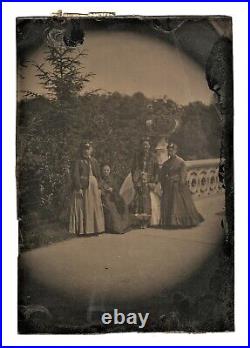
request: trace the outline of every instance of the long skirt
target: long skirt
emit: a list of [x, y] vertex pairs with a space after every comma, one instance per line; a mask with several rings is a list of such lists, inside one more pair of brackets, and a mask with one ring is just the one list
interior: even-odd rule
[[135, 191], [131, 173], [128, 174], [128, 175], [121, 186], [119, 193], [120, 195], [123, 199], [126, 205], [129, 206], [132, 202], [134, 198], [135, 194]]
[[[158, 226], [160, 223], [161, 208], [160, 197], [162, 193], [161, 190], [161, 185], [157, 184], [154, 190], [155, 191], [150, 191], [149, 196], [146, 200], [147, 202], [147, 210], [151, 215], [149, 223], [152, 226]], [[136, 197], [136, 190], [135, 190], [133, 182], [131, 172], [125, 179], [122, 185], [120, 190], [120, 194], [123, 198], [127, 205], [132, 205], [133, 207], [133, 202]]]
[[97, 179], [93, 176], [89, 176], [89, 187], [87, 188], [82, 197], [78, 192], [74, 192], [71, 205], [70, 214], [69, 232], [79, 235], [99, 233], [104, 232], [105, 229], [104, 224], [104, 217], [103, 208], [101, 200], [101, 196], [98, 187]]
[[150, 226], [158, 226], [160, 223], [160, 215], [161, 209], [160, 198], [155, 192], [151, 191], [150, 193], [151, 203], [151, 211]]
[[191, 194], [187, 185], [181, 185], [177, 182], [170, 182], [163, 190], [161, 202], [161, 225], [167, 227], [178, 227], [182, 228], [195, 226], [204, 221], [203, 217], [201, 215], [197, 210], [194, 204]]
[[145, 215], [151, 216], [151, 204], [150, 191], [147, 185], [143, 185], [140, 187], [135, 189], [135, 194], [134, 199], [132, 205], [132, 210], [134, 214], [139, 214], [137, 215], [143, 214], [147, 214]]
[[113, 199], [111, 195], [107, 194], [106, 194], [103, 200], [104, 204], [105, 227], [105, 231], [111, 233], [122, 233], [126, 231], [130, 225], [129, 213], [127, 205], [123, 204], [122, 209], [118, 207], [118, 203]]

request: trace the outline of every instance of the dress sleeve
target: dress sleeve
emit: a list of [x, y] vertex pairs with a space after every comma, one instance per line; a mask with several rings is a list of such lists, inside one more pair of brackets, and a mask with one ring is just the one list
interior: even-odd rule
[[99, 163], [96, 161], [96, 168], [97, 174], [96, 172], [97, 177], [97, 181], [99, 185], [101, 178], [101, 171]]
[[166, 171], [164, 163], [161, 169], [159, 169], [158, 174], [158, 180], [160, 183], [162, 188], [163, 186], [164, 188], [165, 181], [165, 177]]
[[81, 189], [80, 180], [80, 172], [79, 161], [76, 161], [74, 165], [73, 174], [73, 186], [75, 190], [79, 191]]
[[131, 168], [132, 180], [134, 184], [138, 184], [137, 183], [139, 179], [138, 172], [138, 156], [136, 153], [133, 158]]
[[103, 192], [105, 189], [105, 185], [103, 179], [101, 178], [99, 182], [99, 187]]
[[95, 158], [92, 157], [91, 164], [92, 162], [92, 170], [94, 169], [93, 175], [96, 177], [98, 184], [99, 185], [100, 185], [101, 177], [101, 173], [100, 166], [98, 162]]

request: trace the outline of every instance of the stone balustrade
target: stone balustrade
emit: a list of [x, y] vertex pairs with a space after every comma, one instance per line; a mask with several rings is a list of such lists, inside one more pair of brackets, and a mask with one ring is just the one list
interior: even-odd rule
[[219, 169], [219, 165], [220, 159], [207, 159], [205, 160], [198, 160], [186, 161], [187, 171], [187, 180], [191, 193], [196, 197], [210, 195], [224, 191], [221, 182], [219, 181], [219, 177], [218, 173]]

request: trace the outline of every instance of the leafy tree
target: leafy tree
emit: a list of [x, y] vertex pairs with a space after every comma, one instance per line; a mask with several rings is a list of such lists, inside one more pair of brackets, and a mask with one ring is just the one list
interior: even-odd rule
[[179, 145], [179, 153], [187, 160], [219, 157], [220, 152], [221, 126], [217, 113], [213, 106], [207, 106], [200, 102], [195, 102], [183, 107], [179, 126], [175, 133], [171, 136], [171, 140], [175, 142]]

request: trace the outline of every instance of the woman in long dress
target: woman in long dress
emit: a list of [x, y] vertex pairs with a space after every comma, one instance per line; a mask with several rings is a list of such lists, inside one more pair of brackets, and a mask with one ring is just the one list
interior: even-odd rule
[[134, 198], [132, 204], [132, 211], [134, 215], [140, 222], [140, 228], [146, 228], [153, 220], [153, 224], [157, 224], [157, 219], [152, 218], [152, 214], [155, 212], [152, 209], [152, 199], [154, 199], [154, 195], [153, 192], [155, 188], [157, 180], [157, 165], [155, 157], [150, 150], [150, 142], [148, 138], [144, 138], [142, 141], [142, 149], [138, 152], [136, 154], [133, 160], [132, 168], [131, 172], [135, 193]]
[[161, 170], [160, 179], [163, 192], [161, 200], [161, 225], [164, 227], [178, 227], [182, 228], [195, 226], [202, 222], [203, 218], [194, 205], [191, 194], [186, 182], [186, 168], [185, 161], [177, 155], [177, 146], [173, 144], [168, 145], [169, 158], [163, 165]]
[[120, 195], [118, 190], [118, 186], [115, 178], [111, 175], [111, 171], [110, 166], [106, 164], [103, 166], [102, 171], [101, 187], [105, 221], [105, 231], [111, 233], [124, 233], [128, 229], [129, 225], [129, 215], [128, 208], [123, 199]]
[[93, 150], [91, 142], [85, 142], [81, 145], [80, 154], [80, 158], [76, 161], [73, 174], [73, 195], [71, 204], [70, 215], [69, 232], [78, 235], [88, 235], [101, 233], [105, 231], [104, 222], [104, 217], [103, 208], [101, 200], [101, 195], [99, 187], [100, 179], [100, 170], [98, 162], [92, 155]]

